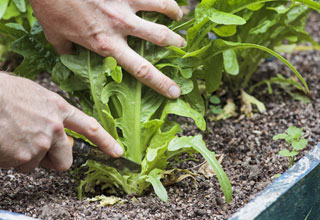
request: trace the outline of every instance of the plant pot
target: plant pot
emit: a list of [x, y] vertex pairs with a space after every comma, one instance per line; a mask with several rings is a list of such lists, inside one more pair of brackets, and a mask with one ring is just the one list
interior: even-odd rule
[[311, 220], [320, 220], [320, 143], [312, 149], [308, 154], [299, 160], [296, 164], [277, 179], [248, 204], [237, 212], [229, 220], [275, 220], [302, 220], [306, 219]]

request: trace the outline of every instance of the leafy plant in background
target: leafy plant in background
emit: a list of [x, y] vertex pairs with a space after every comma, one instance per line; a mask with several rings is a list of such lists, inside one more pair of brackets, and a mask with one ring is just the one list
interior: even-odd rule
[[[183, 153], [193, 154], [199, 152], [214, 170], [228, 203], [231, 199], [231, 185], [226, 175], [217, 161], [214, 153], [207, 149], [201, 135], [190, 137], [181, 135], [181, 128], [177, 121], [167, 118], [171, 114], [192, 118], [199, 129], [203, 131], [207, 128], [203, 116], [207, 111], [200, 91], [198, 82], [204, 83], [206, 92], [211, 93], [218, 89], [223, 79], [229, 80], [231, 76], [240, 72], [242, 61], [239, 54], [248, 49], [260, 50], [268, 53], [284, 62], [295, 74], [300, 80], [306, 92], [308, 88], [303, 78], [291, 64], [278, 54], [265, 46], [249, 42], [243, 42], [240, 37], [236, 38], [239, 29], [249, 21], [261, 19], [256, 13], [267, 8], [270, 1], [239, 0], [235, 1], [211, 0], [203, 0], [189, 16], [189, 19], [177, 22], [173, 22], [162, 15], [154, 13], [141, 13], [142, 18], [166, 25], [174, 31], [187, 31], [187, 45], [183, 48], [172, 47], [161, 48], [140, 39], [130, 38], [129, 45], [164, 73], [176, 81], [181, 88], [182, 97], [176, 100], [168, 100], [140, 83], [119, 67], [114, 59], [110, 57], [104, 58], [79, 46], [73, 55], [64, 55], [59, 58], [45, 39], [40, 26], [35, 22], [30, 31], [21, 24], [0, 22], [0, 31], [12, 39], [11, 49], [24, 56], [24, 61], [15, 72], [21, 75], [33, 78], [39, 71], [47, 71], [52, 73], [52, 79], [72, 96], [78, 97], [83, 111], [89, 115], [94, 116], [110, 134], [121, 143], [125, 151], [125, 156], [138, 163], [142, 163], [142, 171], [138, 174], [118, 171], [114, 169], [92, 161], [85, 162], [88, 169], [86, 176], [79, 186], [79, 196], [83, 191], [94, 191], [96, 185], [109, 192], [117, 192], [121, 190], [127, 194], [141, 194], [152, 185], [155, 192], [163, 201], [167, 201], [167, 193], [160, 180], [163, 176], [165, 170], [173, 160]], [[230, 34], [230, 29], [234, 34], [234, 39], [215, 38], [207, 37], [211, 32], [226, 32]], [[309, 0], [300, 0], [305, 4], [314, 9], [320, 10], [320, 4]], [[291, 9], [293, 3], [288, 6], [284, 1], [276, 1]], [[254, 100], [248, 95], [246, 100]], [[177, 3], [186, 4], [182, 0]]]
[[24, 0], [1, 0], [0, 5], [0, 19], [4, 20], [6, 22], [14, 22], [23, 25], [27, 28], [28, 27], [32, 27], [36, 21], [36, 19], [33, 15], [33, 11], [31, 6], [28, 1]]
[[287, 149], [281, 150], [279, 153], [279, 155], [286, 157], [289, 159], [289, 167], [293, 166], [295, 162], [295, 158], [299, 153], [299, 151], [303, 150], [306, 146], [308, 142], [306, 139], [302, 138], [303, 131], [295, 126], [291, 126], [287, 129], [285, 134], [278, 134], [273, 137], [273, 140], [285, 139], [287, 145]]

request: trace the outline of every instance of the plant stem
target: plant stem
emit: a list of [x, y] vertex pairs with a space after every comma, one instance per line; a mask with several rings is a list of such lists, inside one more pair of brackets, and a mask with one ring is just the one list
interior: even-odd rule
[[175, 26], [177, 27], [172, 28], [172, 31], [177, 31], [190, 25], [192, 25], [195, 19], [194, 18], [186, 22], [181, 24], [182, 25]]
[[89, 77], [90, 85], [91, 92], [95, 106], [97, 110], [98, 116], [105, 130], [109, 131], [107, 124], [102, 114], [102, 111], [99, 100], [97, 100], [96, 87], [95, 89], [94, 81], [91, 69], [91, 58], [90, 53], [91, 53], [88, 49], [87, 54], [88, 52], [88, 60], [87, 58], [88, 66], [88, 73]]

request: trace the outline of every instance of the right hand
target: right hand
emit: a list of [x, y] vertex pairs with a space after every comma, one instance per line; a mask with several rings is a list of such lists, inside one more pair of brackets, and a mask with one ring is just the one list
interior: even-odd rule
[[61, 171], [69, 169], [72, 164], [72, 150], [64, 129], [65, 127], [84, 135], [94, 143], [100, 147], [104, 152], [114, 157], [118, 157], [122, 155], [123, 151], [121, 147], [102, 127], [94, 118], [88, 116], [65, 101], [61, 96], [46, 89], [35, 83], [30, 80], [10, 75], [0, 71], [0, 167], [5, 168], [13, 167], [24, 173], [32, 171], [36, 167], [40, 166]]

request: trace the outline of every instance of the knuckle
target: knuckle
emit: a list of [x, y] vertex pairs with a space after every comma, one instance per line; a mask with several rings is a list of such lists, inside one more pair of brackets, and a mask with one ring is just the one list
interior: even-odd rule
[[58, 108], [59, 110], [63, 111], [63, 112], [67, 110], [67, 103], [60, 95], [53, 93], [51, 96], [52, 101], [53, 101]]
[[166, 0], [159, 0], [159, 10], [160, 8], [161, 12], [164, 12], [168, 10], [169, 6], [169, 2]]
[[159, 27], [159, 35], [157, 39], [157, 44], [159, 44], [161, 46], [166, 46], [167, 44], [167, 40], [169, 36], [170, 33], [168, 32], [170, 32], [168, 28], [164, 26], [163, 25], [160, 29]]
[[95, 51], [100, 52], [106, 52], [111, 55], [113, 55], [114, 54], [116, 50], [115, 46], [112, 41], [113, 40], [104, 37], [102, 38], [98, 37], [96, 40], [94, 47], [93, 47]]
[[35, 141], [34, 140], [34, 145], [36, 146], [39, 151], [43, 152], [47, 152], [50, 148], [51, 144], [51, 140], [47, 137], [44, 135], [40, 135], [42, 136], [37, 137]]
[[88, 137], [92, 138], [93, 137], [97, 134], [98, 128], [99, 130], [100, 125], [96, 119], [92, 117], [89, 117], [88, 121], [89, 126], [87, 132], [88, 130]]
[[138, 79], [145, 80], [150, 80], [152, 76], [151, 71], [151, 66], [147, 63], [142, 63], [144, 64], [140, 64], [136, 71], [136, 76]]
[[31, 159], [33, 158], [30, 152], [29, 151], [25, 151], [21, 150], [21, 152], [20, 150], [18, 154], [17, 152], [16, 159], [17, 161], [20, 165], [28, 163], [33, 160]]
[[113, 14], [110, 16], [112, 20], [113, 27], [118, 29], [119, 28], [124, 28], [126, 27], [128, 23], [127, 20], [128, 20], [126, 16], [123, 14], [119, 15], [121, 14]]
[[169, 86], [169, 83], [167, 79], [166, 78], [162, 78], [158, 81], [157, 88], [158, 90], [163, 91], [164, 91], [167, 86], [168, 84]]
[[51, 127], [53, 134], [55, 134], [59, 135], [64, 134], [64, 126], [62, 121], [60, 120], [50, 120], [49, 122], [49, 126]]

